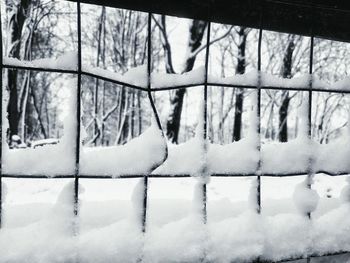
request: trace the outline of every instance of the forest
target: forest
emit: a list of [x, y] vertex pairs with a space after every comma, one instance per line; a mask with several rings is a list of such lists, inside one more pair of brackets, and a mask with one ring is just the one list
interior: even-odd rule
[[[257, 69], [257, 48], [258, 30], [236, 26], [213, 24], [210, 43], [206, 43], [207, 22], [160, 15], [152, 15], [152, 73], [182, 74], [201, 68], [204, 64], [206, 46], [210, 44], [209, 73], [214, 79], [247, 74]], [[4, 85], [8, 95], [7, 108], [8, 123], [7, 141], [10, 146], [20, 139], [21, 147], [29, 147], [39, 141], [54, 142], [63, 135], [63, 117], [65, 110], [67, 82], [75, 76], [70, 74], [8, 69], [3, 71]], [[4, 51], [6, 57], [22, 60], [33, 60], [56, 57], [77, 50], [76, 13], [74, 3], [62, 1], [26, 0], [7, 0], [2, 3]], [[147, 13], [82, 4], [82, 67], [97, 67], [122, 74], [136, 70], [147, 64]], [[150, 124], [151, 113], [146, 92], [111, 83], [84, 75], [82, 82], [81, 101], [83, 109], [81, 119], [87, 134], [84, 145], [91, 146], [109, 146], [123, 144], [142, 133]], [[227, 144], [245, 137], [249, 121], [249, 89], [217, 87], [213, 85], [208, 87], [208, 136], [213, 143]], [[168, 141], [175, 144], [182, 143], [193, 137], [198, 120], [199, 99], [203, 92], [203, 85], [189, 88], [152, 92]], [[264, 31], [262, 41], [262, 72], [286, 79], [297, 78], [308, 73], [310, 45], [309, 37]], [[261, 110], [261, 127], [262, 141], [276, 141], [285, 142], [296, 137], [298, 126], [298, 110], [305, 95], [302, 91], [266, 89], [262, 91]], [[313, 92], [312, 111], [312, 137], [320, 143], [326, 143], [340, 135], [348, 120], [349, 98], [346, 94]], [[314, 75], [323, 83], [333, 83], [346, 77], [350, 46], [346, 43], [315, 38], [313, 58]]]

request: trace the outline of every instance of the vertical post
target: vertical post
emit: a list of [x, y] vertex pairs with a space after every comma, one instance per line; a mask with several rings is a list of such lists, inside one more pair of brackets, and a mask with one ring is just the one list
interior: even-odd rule
[[[152, 70], [151, 65], [152, 43], [151, 27], [152, 23], [152, 13], [148, 13], [147, 37], [147, 45], [148, 43], [147, 50], [147, 84], [148, 92], [147, 90], [148, 95], [153, 111], [155, 111], [155, 106], [153, 102], [151, 91], [151, 72]], [[143, 190], [143, 194], [142, 215], [142, 232], [144, 233], [146, 232], [147, 214], [148, 189], [148, 175], [144, 175], [143, 180], [144, 185]], [[157, 124], [160, 125], [160, 121], [157, 115], [155, 113]]]
[[[309, 67], [309, 72], [310, 78], [309, 82], [308, 99], [308, 135], [310, 142], [312, 138], [311, 134], [312, 130], [311, 124], [312, 125], [311, 121], [312, 115], [312, 96], [313, 76], [313, 55], [314, 43], [314, 39], [313, 30], [310, 39], [310, 46]], [[310, 157], [309, 162], [308, 172], [307, 179], [307, 186], [310, 190], [311, 188], [312, 180], [314, 175], [313, 162], [314, 162], [313, 157]], [[307, 216], [311, 221], [311, 212], [307, 212]], [[307, 259], [307, 263], [311, 262], [311, 258], [308, 254]]]
[[0, 145], [1, 143], [0, 152], [0, 229], [2, 226], [2, 217], [3, 219], [2, 212], [2, 205], [3, 201], [2, 198], [3, 192], [2, 187], [3, 189], [2, 180], [2, 148], [3, 150], [2, 143], [2, 139], [3, 141], [2, 134], [2, 125], [3, 119], [2, 121], [3, 113], [2, 115], [3, 107], [3, 47], [2, 38], [3, 40], [2, 33], [2, 27], [1, 10], [1, 6], [0, 8], [0, 42], [1, 40], [0, 47], [0, 75], [1, 73], [0, 80], [0, 112], [1, 110], [0, 117]]
[[[208, 21], [207, 32], [206, 43], [205, 64], [204, 94], [203, 113], [203, 130], [204, 148], [205, 154], [207, 151], [208, 125], [207, 122], [208, 119], [207, 117], [208, 111], [207, 113], [208, 87], [208, 75], [209, 61], [210, 43], [211, 23], [212, 22]], [[202, 194], [203, 208], [202, 212], [203, 216], [203, 221], [205, 225], [207, 222], [207, 183], [203, 181], [202, 190]], [[207, 171], [206, 163], [205, 162], [204, 172], [204, 176], [208, 176]]]
[[259, 35], [258, 42], [258, 56], [257, 67], [258, 71], [257, 88], [257, 119], [258, 123], [257, 124], [258, 142], [257, 149], [259, 153], [259, 159], [256, 172], [257, 180], [257, 213], [260, 214], [261, 212], [261, 160], [260, 156], [261, 148], [261, 110], [260, 106], [261, 102], [261, 84], [262, 86], [261, 79], [261, 54], [262, 36], [263, 28], [262, 30], [263, 12], [263, 8], [261, 8], [260, 21]]
[[142, 215], [142, 232], [144, 233], [146, 232], [147, 210], [147, 206], [148, 188], [148, 176], [146, 174], [143, 178], [144, 182], [143, 192], [144, 190], [143, 197], [143, 203], [142, 210], [143, 208]]
[[81, 85], [82, 67], [82, 63], [81, 40], [81, 4], [79, 0], [77, 2], [77, 23], [78, 45], [78, 61], [77, 75], [76, 108], [76, 135], [76, 146], [75, 153], [76, 162], [74, 182], [74, 215], [78, 217], [79, 203], [79, 172], [80, 150], [80, 129], [81, 107], [81, 98], [80, 100], [81, 92]]
[[[312, 130], [311, 128], [312, 108], [312, 96], [313, 76], [313, 57], [314, 39], [313, 32], [310, 39], [310, 47], [309, 68], [309, 72], [310, 78], [309, 82], [308, 99], [308, 136], [311, 141], [312, 138], [311, 134]], [[307, 187], [311, 189], [312, 179], [314, 175], [313, 162], [313, 157], [310, 157], [308, 170], [307, 181]], [[311, 218], [311, 213], [306, 214], [310, 220]]]
[[[148, 13], [147, 40], [148, 45], [147, 48], [147, 93], [148, 97], [156, 122], [157, 125], [163, 136], [164, 136], [159, 116], [155, 106], [154, 100], [152, 96], [151, 80], [152, 64], [152, 27], [151, 29], [152, 23], [152, 13]], [[143, 196], [142, 227], [142, 232], [144, 233], [146, 232], [147, 210], [148, 185], [148, 175], [145, 175], [143, 179], [144, 179], [144, 189], [143, 187], [144, 192]], [[166, 155], [167, 157], [167, 152]]]

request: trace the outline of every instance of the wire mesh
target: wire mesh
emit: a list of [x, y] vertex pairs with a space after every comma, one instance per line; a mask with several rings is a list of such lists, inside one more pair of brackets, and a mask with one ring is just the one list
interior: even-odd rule
[[[191, 177], [190, 174], [165, 175], [150, 173], [146, 175], [139, 174], [114, 176], [112, 175], [96, 175], [94, 176], [81, 174], [79, 170], [80, 150], [81, 108], [81, 81], [82, 75], [93, 77], [105, 81], [117, 84], [121, 84], [126, 87], [147, 92], [148, 97], [158, 128], [162, 131], [161, 122], [152, 96], [153, 92], [168, 90], [189, 88], [194, 85], [186, 85], [164, 88], [151, 88], [152, 56], [152, 13], [148, 13], [148, 18], [147, 29], [148, 33], [147, 38], [148, 43], [147, 52], [147, 88], [142, 87], [114, 80], [107, 77], [98, 75], [82, 70], [81, 9], [81, 1], [76, 0], [77, 16], [78, 56], [78, 61], [77, 70], [52, 69], [37, 67], [8, 65], [3, 63], [3, 49], [1, 44], [0, 49], [0, 67], [2, 72], [4, 69], [13, 70], [23, 69], [28, 70], [75, 74], [77, 77], [77, 90], [76, 117], [77, 121], [76, 132], [75, 159], [76, 163], [75, 173], [70, 175], [58, 175], [51, 177], [44, 175], [27, 175], [5, 174], [2, 171], [2, 154], [0, 150], [0, 228], [2, 220], [2, 178], [16, 178], [20, 179], [33, 178], [74, 178], [74, 197], [74, 216], [79, 216], [79, 180], [84, 178], [95, 179], [108, 179], [112, 178], [119, 179], [142, 178], [144, 182], [143, 192], [142, 217], [142, 231], [146, 233], [148, 178], [182, 178]], [[246, 85], [234, 85], [208, 82], [208, 68], [210, 49], [210, 38], [211, 22], [207, 20], [207, 42], [205, 58], [204, 102], [204, 127], [204, 139], [207, 140], [207, 112], [208, 86], [251, 89], [255, 89], [257, 93], [257, 114], [258, 122], [257, 129], [259, 137], [260, 135], [261, 118], [260, 114], [261, 94], [262, 89], [282, 90], [282, 87], [274, 86], [264, 86], [261, 80], [261, 44], [263, 31], [262, 27], [264, 10], [261, 5], [259, 36], [257, 45], [258, 53], [257, 67], [258, 71], [258, 80], [256, 86]], [[332, 174], [328, 171], [313, 171], [311, 165], [308, 170], [300, 173], [270, 174], [261, 172], [261, 157], [254, 174], [241, 174], [237, 173], [223, 174], [212, 174], [209, 176], [218, 177], [256, 177], [257, 181], [256, 198], [257, 208], [257, 212], [261, 213], [262, 206], [261, 201], [261, 176], [295, 176], [306, 175], [311, 178], [315, 173], [322, 173], [334, 176], [342, 176], [350, 173], [347, 171]], [[310, 36], [310, 50], [309, 67], [310, 81], [308, 87], [283, 87], [283, 90], [304, 91], [308, 91], [308, 134], [311, 139], [311, 123], [312, 93], [313, 91], [333, 93], [350, 93], [350, 90], [327, 90], [319, 88], [313, 88], [312, 78], [313, 68], [313, 55], [314, 37]], [[202, 214], [204, 224], [207, 220], [207, 186], [204, 182], [201, 187], [203, 205]], [[3, 95], [1, 88], [0, 93], [0, 107], [3, 108]], [[3, 114], [0, 115], [0, 128], [2, 130]], [[0, 130], [0, 140], [3, 141], [2, 134]], [[260, 153], [261, 150], [260, 143], [257, 148]], [[2, 31], [0, 28], [0, 37], [2, 40]], [[2, 86], [3, 79], [1, 76], [0, 85]]]

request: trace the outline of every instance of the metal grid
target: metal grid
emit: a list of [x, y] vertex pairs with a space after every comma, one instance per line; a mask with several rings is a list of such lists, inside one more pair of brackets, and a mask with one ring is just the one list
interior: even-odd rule
[[[147, 50], [147, 88], [137, 86], [115, 80], [88, 72], [82, 71], [81, 14], [81, 0], [76, 0], [77, 18], [78, 50], [78, 57], [77, 70], [71, 70], [46, 68], [26, 66], [16, 66], [3, 63], [3, 48], [0, 44], [0, 65], [1, 73], [4, 69], [13, 70], [29, 70], [47, 72], [62, 73], [73, 74], [77, 76], [77, 95], [76, 122], [77, 124], [75, 160], [75, 170], [74, 174], [66, 175], [58, 175], [50, 177], [43, 175], [28, 175], [6, 174], [2, 173], [2, 151], [0, 151], [0, 228], [2, 220], [2, 178], [34, 179], [39, 178], [51, 179], [68, 178], [74, 179], [74, 212], [74, 216], [79, 216], [79, 179], [123, 179], [138, 178], [143, 179], [144, 187], [142, 213], [142, 231], [146, 233], [148, 178], [186, 178], [192, 176], [189, 174], [164, 175], [154, 174], [150, 170], [148, 175], [132, 174], [134, 175], [121, 175], [116, 177], [113, 175], [93, 175], [93, 176], [81, 174], [79, 170], [80, 151], [81, 101], [81, 79], [83, 75], [142, 91], [147, 93], [148, 97], [158, 128], [162, 131], [160, 119], [152, 96], [152, 92], [189, 88], [196, 86], [204, 86], [204, 107], [203, 111], [204, 115], [204, 139], [207, 139], [207, 106], [208, 86], [218, 87], [253, 89], [257, 90], [257, 113], [258, 123], [256, 128], [260, 139], [260, 133], [261, 121], [260, 114], [261, 90], [277, 90], [308, 91], [308, 135], [311, 139], [311, 119], [312, 97], [312, 92], [341, 93], [350, 93], [350, 90], [328, 90], [317, 88], [313, 88], [312, 78], [311, 76], [307, 87], [291, 87], [263, 86], [261, 79], [261, 47], [262, 41], [264, 5], [260, 5], [260, 21], [259, 36], [257, 45], [258, 53], [257, 67], [258, 71], [257, 86], [247, 85], [234, 85], [208, 82], [208, 67], [209, 61], [210, 45], [206, 45], [205, 64], [205, 74], [204, 83], [177, 86], [165, 88], [152, 88], [151, 83], [151, 62], [152, 38], [151, 33], [152, 17], [153, 13], [148, 13], [147, 36], [148, 45]], [[333, 176], [348, 175], [350, 171], [344, 171], [340, 173], [334, 174], [327, 171], [313, 171], [311, 164], [306, 171], [299, 173], [273, 174], [261, 172], [261, 157], [256, 168], [256, 172], [252, 174], [241, 174], [232, 172], [231, 174], [210, 174], [210, 176], [217, 177], [256, 177], [258, 182], [256, 191], [257, 213], [261, 213], [261, 176], [279, 177], [307, 175], [309, 178], [317, 173], [321, 173]], [[202, 214], [203, 222], [207, 223], [207, 194], [206, 183], [202, 184], [202, 197], [203, 205]], [[312, 31], [310, 40], [309, 73], [312, 77], [313, 69], [313, 58], [314, 36]], [[211, 22], [208, 19], [206, 42], [210, 43]], [[0, 108], [2, 109], [3, 100], [2, 87], [0, 90]], [[2, 128], [2, 113], [0, 116], [0, 129]], [[309, 263], [310, 257], [318, 257], [315, 255], [308, 255], [307, 259]], [[3, 84], [3, 78], [1, 74], [0, 84], [1, 88]], [[257, 148], [260, 154], [261, 148], [260, 142]], [[337, 255], [347, 252], [328, 254], [331, 255]], [[0, 27], [0, 37], [2, 41], [2, 30]], [[2, 131], [0, 130], [0, 142], [2, 140]], [[307, 215], [311, 220], [311, 214]], [[1, 14], [0, 16], [0, 26], [1, 24]], [[311, 187], [311, 182], [307, 187]]]

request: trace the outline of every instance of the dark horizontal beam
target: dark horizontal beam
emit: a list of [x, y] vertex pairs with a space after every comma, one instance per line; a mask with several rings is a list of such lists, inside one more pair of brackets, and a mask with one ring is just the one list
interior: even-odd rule
[[[312, 259], [311, 260], [311, 262], [313, 262], [312, 258], [317, 259], [321, 260], [316, 262], [337, 262], [335, 261], [323, 261], [322, 258], [329, 257], [333, 257], [350, 254], [350, 251], [340, 251], [338, 252], [330, 253], [316, 254], [312, 254], [308, 256], [304, 256], [296, 257], [291, 258], [278, 261], [274, 261], [274, 262], [275, 263], [285, 263], [290, 262], [290, 263], [294, 262], [298, 262], [301, 260], [305, 260], [305, 261], [302, 262], [310, 262], [306, 260], [308, 258]], [[265, 263], [272, 263], [273, 261], [267, 261], [261, 260], [258, 262]]]
[[315, 37], [341, 41], [350, 42], [350, 31], [348, 28], [350, 24], [350, 2], [346, 0], [243, 0], [147, 0], [82, 0], [81, 2], [86, 3], [140, 11], [196, 19], [206, 20], [219, 23], [229, 24], [254, 28], [260, 28], [260, 23], [261, 13], [263, 13], [263, 19], [262, 28], [266, 30], [310, 36], [313, 33]]
[[[140, 174], [122, 175], [118, 176], [114, 175], [86, 175], [82, 174], [77, 176], [82, 179], [123, 179], [142, 178], [146, 176], [149, 178], [189, 178], [195, 176], [188, 174], [152, 174], [146, 175]], [[10, 178], [33, 179], [71, 179], [75, 178], [75, 174], [67, 175], [58, 175], [52, 176], [42, 175], [32, 175], [10, 174], [2, 174], [2, 178]], [[287, 173], [283, 174], [271, 173], [264, 173], [260, 175], [263, 177], [290, 177], [307, 175], [307, 172], [302, 172], [298, 173]], [[222, 177], [226, 178], [239, 177], [253, 177], [257, 175], [253, 173], [249, 174], [235, 173], [229, 174], [211, 174], [210, 177]], [[350, 172], [331, 173], [327, 171], [319, 171], [315, 174], [324, 174], [330, 176], [340, 176], [349, 175]]]

